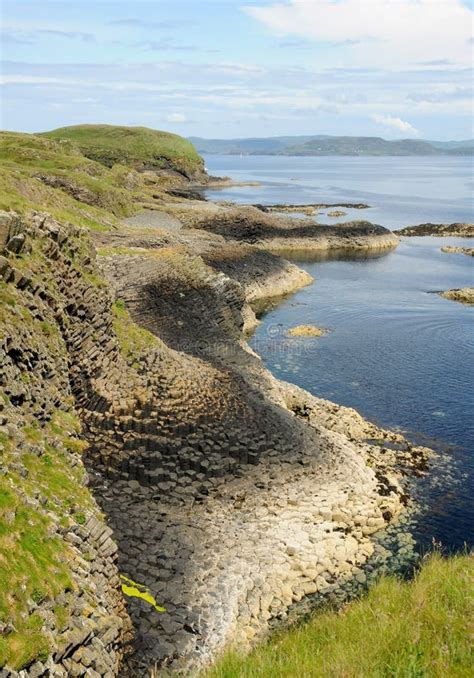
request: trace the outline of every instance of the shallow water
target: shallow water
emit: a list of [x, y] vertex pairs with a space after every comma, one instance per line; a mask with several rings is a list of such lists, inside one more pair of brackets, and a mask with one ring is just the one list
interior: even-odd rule
[[[474, 308], [444, 299], [436, 291], [474, 285], [474, 259], [468, 256], [439, 252], [442, 245], [473, 246], [467, 238], [403, 238], [398, 248], [383, 255], [370, 256], [354, 253], [321, 255], [318, 262], [313, 255], [300, 263], [316, 281], [280, 303], [264, 317], [250, 343], [276, 376], [299, 385], [314, 394], [357, 409], [362, 415], [382, 425], [406, 431], [410, 438], [446, 451], [446, 456], [429, 479], [420, 479], [415, 490], [420, 501], [427, 506], [413, 528], [420, 549], [428, 548], [433, 538], [452, 551], [474, 541], [474, 463], [473, 388]], [[430, 221], [435, 222], [473, 221], [469, 195], [472, 188], [471, 161], [467, 158], [263, 158], [207, 157], [207, 166], [213, 174], [227, 174], [239, 180], [263, 180], [263, 186], [231, 189], [211, 193], [213, 198], [265, 203], [302, 203], [348, 201], [372, 203], [371, 213], [357, 210], [358, 214], [393, 228]], [[313, 324], [332, 330], [321, 338], [288, 338], [286, 328], [301, 324]], [[298, 183], [289, 179], [296, 176], [300, 167]]]
[[473, 159], [468, 157], [384, 157], [380, 158], [324, 157], [319, 158], [264, 156], [228, 156], [206, 155], [206, 166], [211, 174], [221, 176], [226, 175], [237, 181], [259, 181], [261, 186], [239, 186], [206, 192], [209, 199], [228, 200], [243, 203], [277, 204], [334, 203], [363, 203], [371, 205], [370, 209], [358, 210], [345, 209], [348, 215], [338, 218], [327, 217], [328, 210], [323, 210], [317, 219], [324, 223], [336, 223], [353, 219], [366, 219], [394, 230], [424, 222], [441, 223], [472, 221], [474, 212], [473, 198], [474, 180]]
[[[466, 540], [474, 542], [474, 513], [471, 494], [474, 488], [474, 428], [472, 423], [474, 370], [474, 308], [443, 299], [434, 291], [474, 285], [473, 260], [468, 256], [440, 253], [440, 247], [449, 240], [435, 238], [405, 238], [397, 249], [385, 255], [341, 259], [299, 263], [316, 279], [313, 284], [289, 297], [265, 315], [250, 343], [277, 377], [296, 383], [315, 395], [355, 408], [368, 418], [383, 425], [407, 431], [410, 438], [447, 450], [456, 463], [450, 483], [435, 492], [431, 487], [431, 505], [436, 498], [437, 509], [419, 524], [418, 539], [427, 544], [434, 538], [450, 548], [460, 548]], [[287, 328], [301, 324], [313, 324], [331, 330], [327, 335], [316, 339], [287, 337]], [[449, 238], [450, 244], [467, 245], [466, 239]]]

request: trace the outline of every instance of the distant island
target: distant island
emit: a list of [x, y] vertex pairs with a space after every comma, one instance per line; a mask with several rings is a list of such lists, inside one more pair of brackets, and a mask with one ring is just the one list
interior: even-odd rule
[[306, 156], [428, 156], [440, 155], [471, 156], [474, 152], [474, 139], [459, 141], [441, 141], [405, 139], [389, 141], [379, 137], [334, 136], [321, 135], [313, 136], [282, 136], [262, 138], [220, 139], [207, 139], [196, 137], [189, 138], [199, 153], [234, 155], [273, 155]]

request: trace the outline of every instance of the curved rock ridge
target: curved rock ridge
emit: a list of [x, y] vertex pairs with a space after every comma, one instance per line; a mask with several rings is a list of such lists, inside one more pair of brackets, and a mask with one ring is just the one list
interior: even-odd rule
[[441, 252], [447, 253], [464, 254], [468, 256], [474, 256], [474, 248], [461, 247], [457, 246], [443, 246], [445, 247], [441, 247]]
[[[50, 418], [48, 407], [66, 402], [82, 419], [82, 439], [88, 443], [82, 457], [90, 474], [86, 509], [73, 503], [72, 516], [81, 515], [67, 541], [78, 551], [78, 571], [71, 565], [78, 589], [89, 584], [93, 610], [81, 626], [90, 630], [59, 654], [54, 646], [46, 661], [70, 675], [147, 676], [155, 666], [190, 673], [206, 665], [229, 643], [249, 646], [265, 635], [276, 620], [284, 620], [290, 607], [307, 595], [334, 591], [360, 572], [373, 549], [370, 536], [394, 520], [406, 500], [392, 457], [366, 440], [396, 441], [404, 448], [395, 461], [409, 469], [414, 453], [401, 436], [381, 430], [363, 421], [356, 413], [315, 398], [294, 386], [277, 381], [245, 343], [244, 332], [255, 323], [250, 304], [309, 283], [307, 273], [264, 249], [206, 229], [190, 228], [181, 211], [169, 210], [184, 226], [173, 230], [141, 223], [94, 235], [98, 258], [86, 232], [37, 213], [21, 220], [7, 214], [6, 257], [0, 263], [6, 287], [22, 295], [21, 307], [29, 305], [45, 336], [59, 336], [48, 362], [38, 362], [38, 348], [26, 359], [11, 330], [6, 334], [7, 376], [12, 417], [34, 415], [43, 431]], [[132, 636], [119, 589], [111, 531], [97, 532], [99, 545], [106, 544], [104, 553], [94, 547], [94, 518], [103, 525], [97, 502], [106, 516], [118, 548], [118, 572], [142, 584], [166, 611], [162, 614], [139, 597], [126, 600], [135, 635], [131, 656], [122, 656]], [[71, 593], [71, 610], [81, 609], [89, 594]], [[19, 376], [26, 365], [34, 376], [27, 388]], [[42, 660], [32, 675], [48, 675]], [[46, 614], [54, 600], [38, 604]], [[71, 456], [70, 467], [82, 466], [81, 460]]]

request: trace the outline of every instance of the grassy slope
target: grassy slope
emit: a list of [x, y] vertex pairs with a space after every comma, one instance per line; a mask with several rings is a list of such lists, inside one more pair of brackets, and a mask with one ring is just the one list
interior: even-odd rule
[[84, 155], [109, 167], [119, 163], [129, 165], [139, 170], [148, 169], [172, 168], [189, 176], [204, 170], [202, 160], [193, 145], [188, 141], [180, 136], [143, 127], [124, 127], [108, 125], [78, 125], [56, 129], [43, 135], [53, 139], [69, 140], [77, 144]]
[[364, 598], [349, 605], [340, 612], [330, 610], [314, 616], [309, 622], [277, 635], [247, 657], [234, 653], [227, 654], [214, 668], [204, 674], [208, 678], [312, 678], [396, 678], [467, 678], [474, 675], [474, 660], [471, 643], [474, 630], [474, 557], [461, 554], [446, 560], [434, 553], [411, 584], [392, 578], [383, 578]]
[[[4, 132], [0, 134], [0, 209], [13, 209], [21, 213], [32, 209], [50, 212], [57, 219], [92, 228], [110, 227], [117, 223], [117, 218], [136, 212], [135, 204], [144, 198], [142, 179], [135, 171], [120, 165], [109, 169], [85, 157], [73, 144], [44, 139], [34, 135]], [[58, 181], [63, 187], [51, 187], [51, 181]]]

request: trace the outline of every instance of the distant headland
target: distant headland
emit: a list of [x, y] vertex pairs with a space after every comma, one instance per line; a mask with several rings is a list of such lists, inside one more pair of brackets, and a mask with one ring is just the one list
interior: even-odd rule
[[196, 137], [189, 138], [199, 153], [237, 155], [325, 156], [433, 156], [438, 155], [471, 156], [474, 152], [474, 139], [458, 141], [434, 141], [409, 139], [393, 140], [386, 140], [380, 137], [312, 135], [307, 136], [281, 136], [261, 138], [211, 139]]

